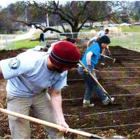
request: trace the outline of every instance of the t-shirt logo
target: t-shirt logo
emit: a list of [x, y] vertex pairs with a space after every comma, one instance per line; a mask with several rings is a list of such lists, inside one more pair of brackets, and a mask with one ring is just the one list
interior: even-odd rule
[[19, 68], [20, 64], [20, 60], [17, 58], [13, 58], [11, 59], [10, 59], [9, 63], [8, 63], [10, 68], [12, 69], [16, 69]]

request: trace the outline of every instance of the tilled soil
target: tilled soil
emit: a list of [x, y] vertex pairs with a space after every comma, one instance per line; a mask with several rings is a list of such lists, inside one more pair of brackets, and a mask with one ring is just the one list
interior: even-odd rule
[[[96, 73], [100, 83], [107, 92], [110, 95], [115, 98], [114, 104], [109, 106], [103, 106], [100, 100], [94, 92], [92, 97], [91, 102], [96, 105], [92, 108], [82, 108], [82, 102], [85, 90], [85, 84], [83, 80], [78, 73], [76, 69], [69, 71], [68, 76], [68, 86], [62, 90], [63, 104], [63, 108], [66, 121], [72, 129], [76, 129], [100, 136], [106, 138], [110, 138], [115, 135], [120, 135], [126, 138], [130, 139], [136, 139], [140, 138], [140, 127], [139, 129], [140, 121], [140, 94], [139, 96], [140, 90], [140, 68], [139, 63], [140, 57], [140, 53], [133, 51], [125, 49], [119, 46], [109, 47], [112, 53], [112, 57], [117, 59], [115, 63], [110, 59], [105, 58], [105, 66], [100, 66], [100, 61], [96, 68], [98, 70]], [[0, 138], [7, 139], [11, 138], [8, 123], [7, 115], [3, 114], [0, 114], [0, 123], [1, 127], [0, 132]], [[43, 129], [42, 125], [37, 124], [31, 122], [32, 135], [31, 136], [32, 139], [43, 139], [47, 138]], [[3, 102], [5, 109], [6, 107], [6, 101], [5, 103], [6, 95], [5, 87], [7, 82], [3, 79], [0, 79], [0, 92], [1, 90], [0, 98]], [[0, 59], [8, 58], [14, 56], [23, 51], [23, 50], [17, 51], [0, 51]], [[86, 139], [88, 138], [81, 135], [75, 134], [68, 132], [65, 136], [65, 138], [70, 139]], [[30, 116], [34, 116], [31, 110]], [[81, 49], [82, 54], [85, 49]]]

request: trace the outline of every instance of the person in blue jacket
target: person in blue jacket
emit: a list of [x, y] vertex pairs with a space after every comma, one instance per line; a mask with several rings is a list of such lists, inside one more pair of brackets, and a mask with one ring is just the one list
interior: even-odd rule
[[[87, 43], [87, 48], [93, 43], [94, 43], [100, 39], [101, 37], [105, 35], [108, 36], [109, 32], [109, 29], [104, 29], [106, 30], [102, 30], [97, 33], [97, 35], [90, 39]], [[100, 55], [101, 65], [105, 65], [105, 59], [103, 55], [106, 53], [106, 49], [109, 55], [111, 55], [111, 53], [108, 46], [104, 49], [102, 49], [102, 51]]]
[[90, 45], [87, 49], [83, 56], [81, 61], [85, 66], [87, 68], [87, 72], [80, 64], [78, 68], [78, 73], [82, 76], [85, 81], [86, 85], [85, 95], [84, 96], [83, 103], [83, 107], [92, 107], [95, 105], [90, 103], [90, 102], [93, 90], [101, 100], [103, 104], [104, 105], [108, 105], [109, 103], [114, 101], [114, 98], [109, 98], [99, 86], [90, 75], [88, 72], [91, 72], [96, 79], [97, 79], [95, 74], [93, 70], [98, 62], [100, 55], [100, 54], [102, 51], [102, 49], [105, 49], [108, 45], [110, 42], [110, 40], [108, 36], [102, 36], [98, 41]]

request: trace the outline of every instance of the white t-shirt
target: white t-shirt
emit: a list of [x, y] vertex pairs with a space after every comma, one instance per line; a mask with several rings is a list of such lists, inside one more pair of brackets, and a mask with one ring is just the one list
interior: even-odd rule
[[100, 37], [104, 36], [105, 35], [106, 35], [104, 31], [102, 30], [98, 32], [97, 35], [90, 39], [91, 42], [93, 43], [97, 42], [97, 38]]
[[34, 46], [36, 47], [26, 50], [29, 51], [37, 51], [41, 52], [41, 48], [44, 46]]
[[93, 43], [97, 42], [97, 38], [99, 37], [96, 36], [92, 38], [89, 40]]
[[30, 97], [36, 94], [41, 92], [43, 90], [48, 88], [48, 87], [52, 88], [56, 90], [60, 90], [65, 86], [67, 85], [67, 72], [69, 71], [64, 71], [63, 73], [59, 73], [55, 71], [50, 71], [47, 67], [47, 60], [48, 56], [49, 56], [47, 52], [29, 51], [28, 51], [18, 55], [18, 56], [13, 58], [2, 60], [0, 61], [0, 65], [2, 69], [2, 71], [4, 78], [8, 80], [6, 88], [8, 94], [19, 97]]
[[97, 35], [98, 36], [102, 37], [102, 36], [106, 35], [104, 31], [102, 30], [98, 32]]

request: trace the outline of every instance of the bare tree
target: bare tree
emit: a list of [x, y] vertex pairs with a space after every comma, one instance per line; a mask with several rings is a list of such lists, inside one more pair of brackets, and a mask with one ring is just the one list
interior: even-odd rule
[[[30, 3], [30, 1], [26, 2], [22, 1], [24, 2], [19, 2], [17, 5], [17, 11], [21, 8], [23, 13], [18, 15], [18, 12], [14, 15], [15, 14], [11, 15], [11, 19], [15, 22], [18, 22], [24, 24], [28, 26], [34, 25], [37, 29], [38, 28], [43, 31], [41, 32], [46, 32], [49, 30], [61, 33], [63, 32], [63, 33], [68, 31], [66, 27], [62, 24], [65, 23], [66, 23], [71, 27], [70, 32], [77, 32], [77, 34], [74, 34], [75, 39], [76, 38], [83, 25], [88, 21], [93, 22], [98, 21], [109, 20], [113, 17], [114, 13], [112, 11], [111, 5], [110, 3], [112, 2], [102, 1], [73, 1], [63, 4], [58, 1], [48, 1], [45, 3], [39, 3], [35, 1], [32, 2], [34, 3]], [[57, 21], [58, 24], [62, 26], [63, 31], [58, 30], [53, 28], [42, 26], [44, 25], [38, 26], [38, 23], [43, 21], [46, 20], [47, 15], [49, 15], [49, 17], [52, 17], [51, 21]], [[27, 20], [25, 20], [25, 15], [26, 17]], [[24, 20], [23, 18], [24, 16]]]
[[[61, 21], [61, 23], [65, 22], [66, 23], [69, 25], [70, 25], [71, 29], [72, 32], [76, 32], [78, 33], [81, 29], [83, 25], [84, 24], [88, 21], [102, 21], [108, 18], [109, 15], [111, 15], [111, 7], [109, 7], [108, 2], [94, 1], [74, 1], [68, 2], [64, 5], [60, 4], [59, 0], [58, 2], [53, 1], [49, 1], [47, 5], [47, 13], [57, 15], [60, 17]], [[66, 31], [66, 30], [63, 26], [64, 31]], [[74, 33], [75, 37], [77, 37], [77, 33], [76, 36]]]

